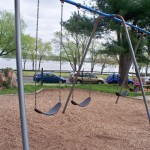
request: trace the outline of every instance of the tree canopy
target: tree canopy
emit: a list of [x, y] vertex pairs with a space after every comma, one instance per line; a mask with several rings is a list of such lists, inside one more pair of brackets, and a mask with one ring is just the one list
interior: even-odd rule
[[[11, 54], [12, 55], [14, 54], [16, 49], [15, 42], [15, 21], [13, 13], [6, 11], [0, 11], [0, 56], [7, 55]], [[21, 20], [21, 30], [23, 33], [23, 29], [24, 30], [26, 26], [23, 20]]]
[[[150, 1], [148, 0], [131, 0], [133, 1], [127, 0], [120, 0], [122, 1], [114, 0], [105, 0], [107, 1], [102, 0], [101, 1], [97, 1], [97, 5], [101, 12], [102, 11], [111, 14], [118, 14], [123, 16], [125, 20], [126, 21], [145, 29], [148, 29], [150, 24], [150, 10], [149, 12]], [[121, 75], [121, 81], [120, 83], [121, 85], [126, 75], [126, 72], [128, 72], [132, 62], [132, 58], [130, 53], [129, 50], [128, 42], [127, 41], [125, 32], [120, 23], [114, 22], [115, 21], [110, 21], [106, 27], [107, 29], [111, 29], [111, 31], [115, 31], [116, 32], [117, 40], [112, 40], [112, 42], [107, 44], [106, 46], [108, 51], [110, 55], [115, 55], [113, 54], [119, 55], [119, 72]], [[135, 47], [139, 37], [139, 32], [132, 28], [129, 28], [130, 37], [133, 45], [133, 47]], [[136, 56], [138, 61], [140, 62], [145, 60], [146, 59], [144, 56], [140, 56], [144, 54], [142, 53], [141, 53], [143, 48], [143, 44], [140, 44], [139, 48], [138, 48]]]

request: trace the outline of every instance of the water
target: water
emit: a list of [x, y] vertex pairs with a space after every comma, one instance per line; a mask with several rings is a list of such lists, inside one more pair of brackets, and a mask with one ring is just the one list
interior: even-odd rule
[[[45, 60], [41, 62], [41, 68], [43, 68], [45, 70], [60, 70], [60, 62], [58, 61], [45, 61]], [[16, 70], [16, 59], [4, 58], [0, 58], [0, 69], [7, 68], [7, 67]], [[114, 72], [118, 72], [118, 66], [112, 65], [107, 65], [107, 66], [104, 70], [103, 72], [111, 73]], [[70, 71], [72, 71], [72, 69], [69, 63], [67, 62], [62, 62], [61, 66], [61, 70]], [[82, 68], [81, 70], [85, 69], [83, 70], [85, 71], [90, 71], [91, 69], [91, 64], [89, 63], [84, 63]], [[32, 62], [31, 60], [27, 60], [26, 65], [26, 70], [32, 70]], [[102, 65], [98, 64], [100, 65], [95, 65], [94, 70], [94, 71], [99, 72], [101, 71]], [[141, 73], [145, 73], [145, 67], [143, 67], [141, 71]], [[129, 72], [135, 72], [133, 68], [132, 70], [132, 66]], [[148, 73], [150, 73], [150, 69], [148, 69]], [[38, 61], [37, 63], [37, 70], [38, 68]], [[23, 67], [23, 61], [22, 63], [22, 69]]]
[[[60, 70], [60, 63], [59, 61], [42, 61], [41, 66], [44, 70]], [[16, 59], [2, 58], [0, 58], [0, 69], [8, 67], [13, 69], [16, 70]], [[118, 67], [111, 65], [107, 66], [104, 70], [104, 72], [118, 72]], [[72, 69], [69, 63], [67, 62], [62, 62], [61, 66], [62, 68], [61, 70], [67, 70], [71, 71]], [[84, 63], [82, 69], [83, 70], [84, 68], [84, 71], [90, 71], [91, 69], [91, 64], [89, 63]], [[32, 70], [32, 64], [31, 60], [27, 60], [26, 65], [26, 70]], [[101, 70], [101, 65], [95, 65], [94, 70], [95, 71], [96, 71], [100, 72]], [[23, 61], [22, 63], [22, 69], [23, 67]], [[37, 63], [37, 69], [38, 67], [38, 61]]]

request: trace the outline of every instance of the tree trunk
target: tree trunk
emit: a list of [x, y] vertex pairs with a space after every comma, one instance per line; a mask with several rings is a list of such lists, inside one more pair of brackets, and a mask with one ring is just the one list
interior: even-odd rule
[[72, 70], [77, 71], [77, 59], [76, 55], [73, 62], [74, 64], [74, 69]]
[[[128, 75], [132, 62], [132, 57], [130, 51], [127, 53], [122, 53], [120, 54], [119, 69], [120, 79], [119, 86], [126, 87], [128, 87]], [[126, 40], [126, 36], [125, 33], [119, 32], [117, 32], [118, 44], [121, 45], [122, 45], [122, 41], [125, 40]]]
[[24, 67], [23, 67], [25, 71], [26, 67], [25, 69], [26, 63], [26, 61], [23, 62]]
[[146, 64], [145, 75], [148, 76], [148, 70], [149, 64]]
[[74, 73], [75, 71], [74, 66], [72, 62], [70, 60], [69, 62], [71, 67], [73, 71]]
[[41, 63], [42, 59], [42, 57], [40, 57], [39, 62], [38, 70], [40, 70]]
[[91, 72], [95, 71], [94, 70], [95, 64], [92, 59], [91, 64]]
[[[122, 87], [128, 87], [128, 75], [130, 67], [131, 67], [132, 59], [131, 55], [130, 54], [126, 55], [128, 54], [124, 55], [122, 55], [120, 56], [119, 69], [120, 79], [119, 86], [122, 86], [123, 85], [123, 81], [124, 82], [124, 86]], [[125, 83], [124, 81], [125, 80]]]
[[102, 66], [101, 70], [101, 74], [103, 74], [103, 71], [105, 67], [106, 63], [103, 63]]
[[32, 62], [32, 70], [34, 70], [34, 59]]
[[26, 68], [27, 56], [27, 54], [24, 54], [23, 57], [23, 67], [25, 71]]

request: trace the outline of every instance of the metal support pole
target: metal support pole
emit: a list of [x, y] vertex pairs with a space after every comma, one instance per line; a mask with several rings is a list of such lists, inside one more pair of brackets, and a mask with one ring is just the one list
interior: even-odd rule
[[[122, 92], [122, 90], [124, 86], [126, 79], [128, 76], [128, 72], [129, 74], [130, 67], [129, 67], [127, 71], [124, 79], [122, 84], [120, 88], [119, 94], [123, 93]], [[142, 34], [138, 40], [137, 44], [134, 50], [134, 54], [136, 54], [136, 52], [139, 46], [144, 35]], [[118, 96], [116, 102], [117, 103], [119, 99], [120, 96]], [[130, 65], [131, 67], [131, 65], [133, 61], [133, 57]]]
[[16, 38], [16, 56], [17, 70], [18, 86], [19, 102], [20, 114], [21, 128], [22, 132], [22, 136], [23, 150], [29, 150], [28, 133], [27, 129], [26, 116], [25, 108], [24, 95], [23, 79], [22, 70], [22, 63], [21, 46], [21, 39], [20, 28], [21, 30], [20, 25], [20, 0], [16, 0], [14, 1], [15, 3], [15, 22]]
[[101, 19], [105, 18], [101, 16], [99, 16], [96, 21], [93, 28], [89, 41], [85, 50], [85, 52], [83, 56], [80, 64], [75, 78], [73, 82], [73, 84], [71, 88], [66, 102], [65, 106], [63, 110], [63, 113], [65, 113], [68, 103], [72, 94], [74, 90], [75, 85], [80, 72], [84, 61], [88, 50], [91, 43], [92, 39], [94, 36], [98, 25]]
[[[82, 8], [91, 12], [95, 14], [96, 14], [100, 15], [104, 17], [111, 18], [116, 21], [122, 23], [122, 20], [113, 16], [112, 14], [107, 14], [97, 10], [95, 10], [92, 8], [88, 7], [84, 5], [82, 5], [73, 1], [69, 0], [64, 0], [62, 1], [78, 7]], [[139, 27], [127, 22], [125, 22], [125, 24], [133, 28], [138, 30], [139, 31], [148, 35], [150, 35], [150, 32], [147, 31]]]
[[148, 107], [148, 105], [144, 90], [142, 81], [141, 80], [139, 71], [137, 62], [135, 56], [134, 52], [130, 38], [127, 27], [126, 26], [124, 19], [121, 15], [116, 15], [116, 14], [113, 16], [120, 18], [122, 21], [126, 34], [128, 42], [132, 57], [135, 67], [138, 79], [139, 80], [142, 92], [144, 102], [148, 118], [150, 124], [150, 113]]

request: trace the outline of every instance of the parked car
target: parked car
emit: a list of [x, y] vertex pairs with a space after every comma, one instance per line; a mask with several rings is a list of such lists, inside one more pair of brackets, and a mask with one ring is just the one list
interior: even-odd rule
[[[86, 72], [80, 72], [78, 77], [77, 80], [76, 84], [77, 82], [77, 84], [81, 83], [85, 83], [98, 84], [103, 84], [105, 82], [103, 78], [101, 78], [97, 77], [94, 73]], [[71, 82], [73, 82], [75, 78], [77, 73], [75, 72], [76, 73], [71, 73], [69, 77], [69, 82], [73, 83]]]
[[150, 84], [150, 77], [148, 76], [143, 77], [141, 78], [144, 85], [145, 84]]
[[[113, 74], [109, 75], [106, 79], [106, 82], [110, 84], [115, 83], [119, 83], [120, 79], [120, 75], [118, 74]], [[128, 78], [128, 84], [133, 84], [134, 83], [132, 79]]]
[[43, 72], [43, 78], [41, 73], [37, 73], [33, 76], [33, 80], [37, 82], [43, 81], [41, 82], [45, 83], [61, 83], [59, 82], [63, 83], [66, 83], [66, 80], [62, 77], [60, 77], [52, 73], [48, 72]]

